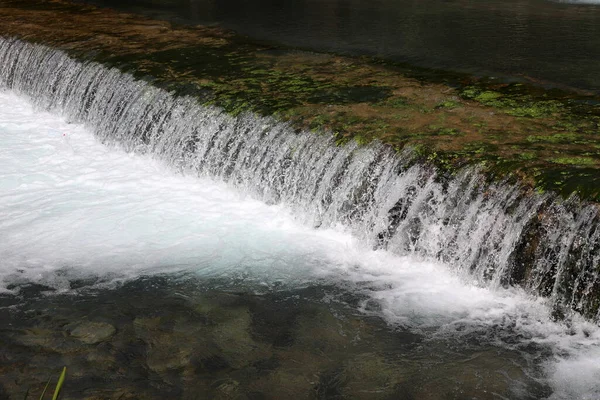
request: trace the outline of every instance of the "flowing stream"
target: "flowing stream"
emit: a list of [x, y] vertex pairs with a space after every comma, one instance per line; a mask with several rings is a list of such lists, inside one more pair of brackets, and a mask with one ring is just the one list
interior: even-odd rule
[[[69, 293], [75, 281], [91, 279], [100, 287], [110, 287], [142, 275], [190, 272], [202, 278], [236, 279], [263, 291], [323, 284], [342, 286], [365, 297], [358, 310], [380, 316], [391, 325], [439, 339], [466, 340], [473, 337], [519, 355], [527, 380], [553, 388], [550, 399], [597, 398], [600, 394], [600, 328], [576, 313], [568, 313], [566, 321], [555, 322], [556, 307], [587, 309], [594, 301], [599, 237], [596, 207], [526, 193], [518, 186], [485, 183], [476, 170], [466, 169], [449, 181], [440, 180], [430, 167], [415, 165], [377, 144], [366, 148], [333, 146], [328, 137], [305, 133], [295, 134], [285, 125], [249, 114], [235, 119], [215, 109], [200, 107], [192, 98], [174, 99], [167, 93], [97, 64], [83, 64], [49, 48], [2, 39], [0, 43], [0, 261], [0, 291], [14, 292], [31, 281]], [[532, 268], [515, 279], [520, 260], [515, 253], [526, 251], [533, 224], [541, 238], [530, 259]], [[527, 383], [511, 382], [514, 398], [535, 398]]]
[[0, 39], [0, 86], [32, 98], [38, 107], [63, 115], [73, 122], [85, 123], [101, 141], [140, 154], [150, 154], [175, 168], [189, 173], [213, 178], [247, 191], [257, 198], [270, 204], [285, 204], [308, 225], [325, 228], [343, 226], [368, 247], [387, 249], [395, 254], [411, 254], [444, 262], [457, 270], [468, 271], [480, 283], [494, 287], [518, 285], [550, 299], [559, 313], [564, 314], [574, 310], [592, 318], [597, 317], [600, 295], [600, 281], [597, 267], [600, 263], [600, 215], [597, 205], [581, 203], [575, 199], [564, 201], [549, 194], [532, 193], [514, 184], [488, 183], [474, 168], [466, 168], [449, 177], [438, 176], [432, 167], [412, 163], [410, 154], [398, 155], [383, 145], [335, 147], [329, 134], [297, 133], [286, 124], [249, 114], [233, 118], [217, 109], [199, 105], [194, 98], [175, 98], [165, 91], [98, 64], [79, 62], [56, 50], [11, 39]]

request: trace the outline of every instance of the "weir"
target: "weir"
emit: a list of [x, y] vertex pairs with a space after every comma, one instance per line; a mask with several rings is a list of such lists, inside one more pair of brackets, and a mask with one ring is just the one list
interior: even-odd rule
[[66, 116], [70, 121], [86, 124], [102, 142], [139, 153], [148, 153], [187, 173], [209, 176], [247, 190], [268, 203], [283, 203], [306, 218], [306, 223], [320, 227], [342, 225], [370, 246], [399, 254], [411, 253], [425, 258], [439, 260], [457, 269], [469, 271], [480, 284], [495, 286], [520, 285], [533, 294], [549, 298], [559, 317], [572, 310], [594, 319], [598, 318], [600, 291], [598, 268], [600, 260], [600, 217], [597, 205], [572, 198], [566, 201], [554, 195], [537, 193], [519, 184], [491, 181], [475, 168], [465, 168], [452, 175], [440, 174], [433, 166], [417, 162], [409, 150], [400, 154], [381, 144], [336, 146], [328, 133], [296, 132], [290, 125], [248, 113], [233, 117], [218, 108], [203, 106], [193, 97], [178, 97], [119, 71], [97, 63], [77, 61], [61, 51], [11, 38], [0, 38], [0, 88], [12, 90], [28, 97], [39, 107]]

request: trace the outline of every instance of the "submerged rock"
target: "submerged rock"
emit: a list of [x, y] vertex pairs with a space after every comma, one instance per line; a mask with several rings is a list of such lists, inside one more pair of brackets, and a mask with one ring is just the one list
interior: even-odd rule
[[49, 329], [42, 327], [34, 327], [25, 330], [19, 334], [14, 336], [15, 342], [25, 346], [47, 352], [66, 353], [76, 352], [80, 350], [80, 345], [72, 340], [69, 340], [61, 331], [53, 329]]
[[233, 368], [241, 368], [262, 359], [269, 358], [271, 354], [271, 350], [269, 345], [254, 341], [251, 335], [252, 316], [246, 307], [229, 309], [225, 312], [226, 318], [213, 330], [213, 340], [220, 348], [224, 357]]
[[87, 344], [96, 344], [105, 341], [111, 337], [117, 332], [114, 326], [110, 324], [101, 322], [84, 322], [79, 325], [70, 332], [71, 336]]
[[[102, 291], [91, 296], [80, 295], [75, 303], [70, 296], [28, 300], [21, 306], [26, 310], [22, 315], [14, 310], [7, 314], [7, 330], [0, 329], [0, 383], [11, 398], [23, 398], [28, 386], [32, 397], [39, 396], [50, 375], [56, 379], [64, 365], [69, 369], [62, 399], [244, 399], [333, 398], [384, 399], [493, 398], [495, 392], [507, 398], [530, 399], [546, 397], [550, 392], [528, 377], [522, 367], [528, 365], [519, 353], [499, 347], [474, 352], [465, 344], [429, 339], [426, 343], [421, 335], [399, 329], [392, 329], [379, 318], [358, 315], [345, 305], [356, 303], [357, 299], [346, 293], [345, 303], [322, 303], [323, 291], [314, 288], [285, 291], [257, 296], [250, 293], [233, 293], [179, 286], [156, 278], [151, 281], [153, 291], [147, 290], [149, 283], [141, 282], [118, 289]], [[45, 313], [30, 313], [34, 309], [41, 309], [43, 304]], [[532, 354], [544, 349], [535, 347]]]
[[408, 372], [401, 368], [396, 364], [385, 359], [384, 356], [374, 353], [367, 353], [359, 355], [348, 361], [344, 367], [343, 374], [345, 385], [343, 392], [350, 396], [359, 394], [363, 398], [375, 399], [384, 398], [389, 398], [391, 392], [409, 378]]

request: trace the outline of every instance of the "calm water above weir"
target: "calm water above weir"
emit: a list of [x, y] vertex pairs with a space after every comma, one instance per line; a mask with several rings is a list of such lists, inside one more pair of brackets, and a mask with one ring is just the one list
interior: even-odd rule
[[221, 1], [211, 0], [139, 0], [127, 2], [108, 0], [90, 0], [89, 2], [104, 5], [183, 23], [218, 24], [256, 39], [319, 50], [358, 55], [370, 55], [422, 66], [514, 79], [522, 79], [546, 85], [562, 85], [600, 92], [600, 2], [593, 0], [565, 2], [541, 0], [495, 0], [489, 1], [467, 0], [379, 0], [375, 1], [341, 0], [256, 1], [236, 0]]

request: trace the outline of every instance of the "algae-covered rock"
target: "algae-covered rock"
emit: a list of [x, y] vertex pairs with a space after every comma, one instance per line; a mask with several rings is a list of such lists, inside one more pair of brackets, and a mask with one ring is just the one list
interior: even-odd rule
[[335, 317], [330, 311], [324, 307], [316, 309], [310, 314], [306, 314], [299, 317], [297, 322], [295, 335], [298, 345], [308, 348], [330, 353], [343, 351], [348, 347], [353, 346], [353, 342], [356, 337], [356, 332], [351, 328], [347, 321]]
[[318, 381], [316, 375], [299, 374], [292, 371], [278, 370], [266, 376], [262, 377], [251, 383], [250, 387], [256, 392], [260, 393], [264, 393], [262, 398], [267, 399], [286, 399], [284, 398], [305, 399], [310, 398], [315, 386]]
[[224, 382], [218, 385], [216, 389], [216, 398], [221, 398], [226, 399], [235, 398], [239, 393], [239, 382], [232, 379], [229, 379]]
[[[76, 303], [67, 296], [31, 300], [24, 309], [40, 309], [42, 304], [50, 311], [26, 319], [20, 314], [7, 314], [7, 326], [14, 326], [0, 331], [0, 383], [11, 398], [24, 398], [27, 387], [31, 387], [30, 396], [39, 396], [50, 375], [57, 378], [63, 366], [69, 367], [63, 399], [302, 399], [396, 399], [493, 398], [493, 392], [508, 398], [545, 398], [551, 393], [527, 376], [531, 371], [521, 367], [529, 363], [518, 352], [492, 345], [474, 352], [468, 345], [431, 338], [425, 341], [421, 335], [387, 326], [381, 319], [358, 314], [354, 308], [347, 308], [360, 300], [345, 292], [344, 303], [321, 302], [325, 289], [305, 289], [261, 295], [205, 290], [203, 294], [193, 284], [188, 288], [157, 279], [151, 292], [145, 284], [100, 292], [90, 296], [82, 294]], [[531, 354], [537, 354], [543, 348], [534, 348]], [[102, 340], [92, 345], [80, 339], [91, 341]], [[101, 308], [98, 304], [119, 305]], [[517, 393], [534, 393], [528, 397]]]
[[84, 322], [75, 327], [70, 333], [71, 336], [87, 344], [94, 344], [108, 340], [111, 337], [117, 332], [114, 326], [110, 324], [102, 322]]
[[362, 398], [369, 399], [389, 398], [390, 392], [393, 392], [396, 387], [406, 381], [410, 375], [410, 371], [400, 368], [398, 364], [386, 360], [383, 355], [372, 353], [366, 353], [358, 355], [345, 363], [343, 373], [346, 383], [343, 389], [344, 393], [350, 396], [357, 395]]
[[64, 336], [62, 332], [58, 330], [34, 327], [22, 332], [13, 338], [16, 342], [28, 347], [37, 348], [46, 351], [61, 353], [77, 352], [81, 350], [81, 344]]
[[223, 310], [224, 320], [219, 323], [212, 332], [214, 342], [218, 345], [222, 352], [223, 356], [232, 368], [241, 368], [261, 359], [268, 358], [271, 354], [271, 350], [269, 345], [257, 342], [251, 337], [251, 331], [252, 317], [248, 309], [244, 307]]
[[157, 373], [162, 373], [172, 370], [180, 370], [186, 368], [191, 362], [193, 356], [198, 353], [205, 354], [210, 352], [210, 344], [207, 340], [207, 335], [203, 324], [187, 318], [180, 319], [167, 316], [148, 318], [136, 318], [133, 323], [136, 336], [144, 341], [146, 345], [146, 362], [149, 369]]

